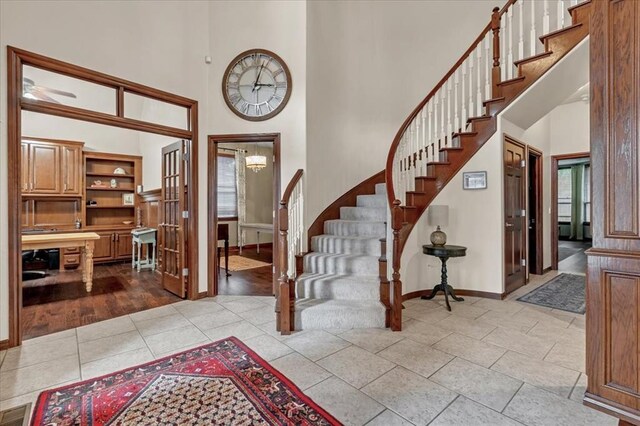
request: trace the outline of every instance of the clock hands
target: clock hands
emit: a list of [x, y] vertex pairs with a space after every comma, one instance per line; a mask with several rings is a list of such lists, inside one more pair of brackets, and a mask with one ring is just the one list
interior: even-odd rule
[[260, 68], [252, 89], [252, 92], [254, 92], [259, 84], [259, 82], [258, 84], [261, 75], [262, 69], [263, 69], [265, 64], [263, 63]]

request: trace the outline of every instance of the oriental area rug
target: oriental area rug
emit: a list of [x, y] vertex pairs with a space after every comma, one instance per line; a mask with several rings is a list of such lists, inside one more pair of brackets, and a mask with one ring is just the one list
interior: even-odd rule
[[41, 393], [37, 401], [31, 425], [253, 425], [340, 425], [338, 421], [307, 397], [290, 381], [236, 338], [232, 337], [129, 369]]

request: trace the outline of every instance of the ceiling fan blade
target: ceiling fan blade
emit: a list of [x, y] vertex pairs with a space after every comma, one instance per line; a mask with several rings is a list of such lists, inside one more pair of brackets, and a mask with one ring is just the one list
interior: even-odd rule
[[32, 95], [37, 99], [45, 101], [59, 104], [60, 102], [50, 97], [49, 96], [42, 92], [41, 88], [40, 88], [36, 86], [29, 92]]
[[63, 96], [74, 98], [77, 96], [73, 93], [56, 89], [46, 87], [42, 86], [34, 86], [36, 89], [40, 91]]

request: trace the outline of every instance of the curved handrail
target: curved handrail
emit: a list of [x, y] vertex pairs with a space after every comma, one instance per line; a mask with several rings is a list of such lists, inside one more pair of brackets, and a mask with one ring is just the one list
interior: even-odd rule
[[284, 192], [280, 202], [280, 206], [287, 206], [292, 193], [295, 187], [299, 181], [302, 177], [303, 173], [303, 169], [298, 169], [288, 184]]
[[[410, 114], [402, 124], [395, 136], [390, 148], [387, 158], [385, 170], [385, 175], [388, 204], [391, 209], [395, 200], [397, 199], [393, 185], [393, 164], [396, 152], [403, 136], [409, 126], [431, 98], [435, 95], [476, 48], [486, 36], [492, 28], [492, 23], [490, 21], [460, 58], [438, 83]], [[508, 0], [503, 9], [494, 8], [494, 12], [498, 11], [501, 17], [516, 0]]]

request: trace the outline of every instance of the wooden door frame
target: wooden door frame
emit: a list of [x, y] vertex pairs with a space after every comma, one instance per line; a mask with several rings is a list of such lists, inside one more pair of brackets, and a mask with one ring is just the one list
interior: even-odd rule
[[[538, 158], [535, 171], [536, 178], [535, 197], [537, 201], [536, 210], [536, 246], [538, 250], [535, 260], [535, 273], [542, 276], [544, 269], [544, 260], [543, 231], [544, 222], [543, 219], [543, 203], [544, 199], [543, 194], [543, 160], [544, 156], [542, 151], [529, 145], [526, 145], [526, 165], [527, 183], [529, 183], [529, 172], [531, 167], [529, 159], [531, 155]], [[529, 235], [528, 231], [526, 236], [527, 252], [527, 263], [531, 258], [529, 251]], [[530, 214], [530, 208], [527, 196], [527, 213]], [[527, 264], [527, 281], [530, 273], [529, 264]], [[530, 215], [526, 217], [529, 221]], [[527, 192], [529, 186], [527, 184]]]
[[[217, 166], [218, 144], [225, 143], [245, 143], [268, 142], [272, 143], [274, 159], [273, 168], [273, 207], [275, 214], [273, 218], [273, 253], [275, 259], [278, 252], [279, 242], [279, 218], [277, 213], [279, 208], [281, 183], [280, 146], [280, 133], [253, 133], [249, 134], [239, 134], [209, 135], [207, 148], [208, 174], [207, 180], [208, 210], [207, 214], [208, 232], [208, 241], [207, 264], [208, 272], [207, 295], [212, 297], [218, 295], [217, 250], [217, 227], [218, 223], [217, 210]], [[274, 260], [273, 264], [274, 268], [272, 279], [274, 289], [277, 287], [280, 274], [280, 266]]]
[[590, 158], [592, 154], [589, 152], [580, 152], [576, 153], [573, 153], [551, 156], [551, 218], [550, 222], [551, 226], [551, 270], [558, 270], [558, 266], [559, 262], [558, 253], [559, 236], [558, 231], [558, 212], [557, 208], [558, 186], [558, 180], [557, 176], [559, 168], [559, 161], [571, 159]]
[[[527, 155], [527, 144], [513, 137], [506, 133], [503, 133], [502, 150], [502, 178], [503, 186], [502, 209], [503, 247], [503, 251], [501, 255], [504, 263], [503, 266], [503, 285], [504, 293], [507, 294], [507, 284], [506, 267], [505, 254], [506, 238], [505, 225], [506, 219], [504, 215], [505, 213], [505, 198], [506, 186], [504, 153], [505, 151], [505, 146], [507, 142], [511, 143], [522, 148], [526, 159]], [[522, 230], [524, 240], [523, 244], [523, 248], [525, 252], [525, 259], [528, 257], [528, 242], [527, 238], [528, 230], [527, 223], [528, 215], [524, 221], [524, 226]], [[527, 204], [526, 201], [527, 188], [526, 181], [527, 176], [526, 161], [525, 164], [525, 168], [523, 172], [524, 178], [522, 181], [524, 187], [522, 192], [522, 196], [525, 197], [524, 204], [526, 209]], [[527, 285], [528, 270], [528, 266], [525, 266], [524, 282], [523, 285]]]
[[[21, 253], [21, 194], [20, 185], [21, 165], [22, 111], [28, 111], [167, 136], [190, 141], [189, 145], [190, 157], [188, 174], [188, 208], [190, 215], [188, 229], [188, 260], [189, 270], [188, 299], [195, 300], [201, 296], [198, 292], [198, 264], [197, 260], [198, 232], [198, 102], [184, 97], [48, 57], [7, 45], [7, 76], [8, 190], [8, 267], [9, 337], [8, 341], [0, 341], [0, 347], [12, 347], [20, 345], [22, 341], [21, 312], [22, 306]], [[116, 100], [116, 110], [115, 115], [45, 101], [22, 98], [22, 71], [24, 64], [51, 72], [64, 75], [114, 89]], [[188, 129], [182, 129], [124, 117], [125, 93], [129, 93], [182, 107], [187, 110]]]

